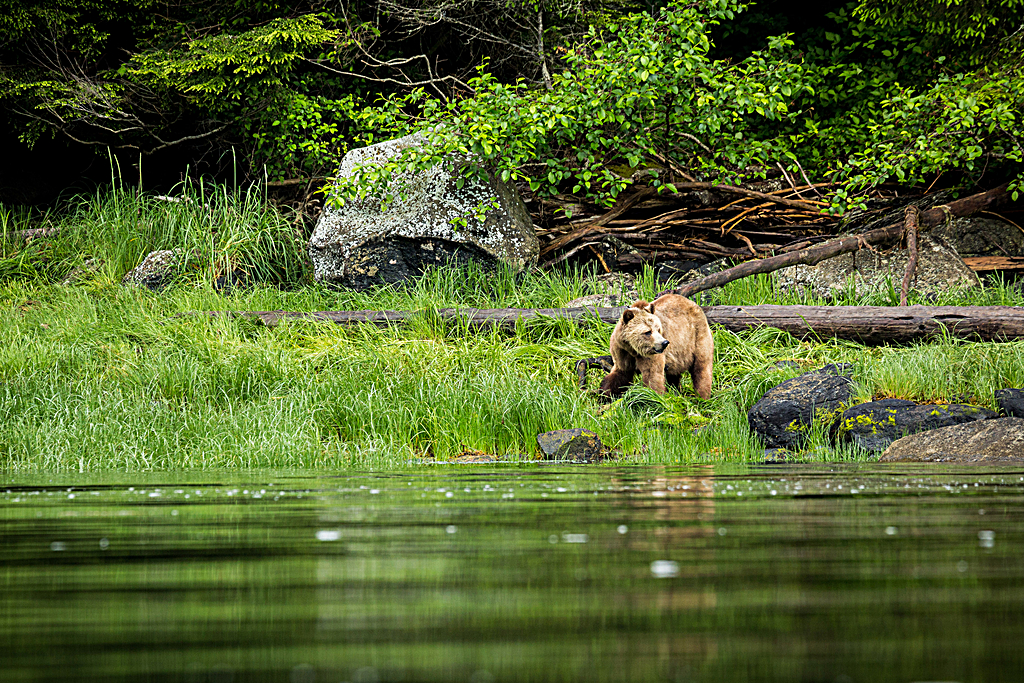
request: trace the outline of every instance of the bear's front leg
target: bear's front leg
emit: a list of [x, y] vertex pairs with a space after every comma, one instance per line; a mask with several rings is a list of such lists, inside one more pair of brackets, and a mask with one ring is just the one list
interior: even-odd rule
[[599, 394], [609, 398], [616, 398], [625, 392], [626, 387], [631, 383], [635, 373], [632, 369], [627, 371], [616, 366], [605, 378], [602, 382], [599, 389]]
[[663, 355], [657, 355], [659, 356], [646, 358], [637, 364], [637, 368], [640, 372], [644, 385], [656, 392], [663, 395], [666, 391], [665, 384], [665, 361]]

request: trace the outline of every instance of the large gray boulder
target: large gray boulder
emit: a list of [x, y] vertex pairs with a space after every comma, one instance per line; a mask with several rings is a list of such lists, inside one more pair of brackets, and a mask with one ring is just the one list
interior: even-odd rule
[[[420, 274], [429, 266], [475, 261], [489, 267], [503, 262], [521, 270], [535, 264], [540, 251], [530, 216], [515, 188], [493, 177], [485, 181], [473, 176], [464, 179], [460, 171], [460, 160], [453, 158], [426, 170], [394, 177], [389, 188], [395, 195], [395, 200], [382, 212], [380, 197], [349, 201], [339, 208], [327, 206], [310, 239], [309, 250], [316, 280], [353, 288], [399, 282]], [[422, 136], [413, 135], [350, 151], [344, 158], [338, 172], [339, 177], [350, 177], [359, 165], [385, 162], [401, 154], [403, 150], [423, 144]], [[486, 213], [486, 220], [480, 221], [473, 217], [481, 203], [498, 205]], [[465, 184], [459, 189], [456, 184], [463, 179]], [[465, 227], [455, 223], [465, 218]]]
[[964, 463], [1024, 463], [1024, 419], [1010, 417], [974, 422], [937, 429], [904, 437], [891, 444], [879, 458], [879, 462], [941, 462]]

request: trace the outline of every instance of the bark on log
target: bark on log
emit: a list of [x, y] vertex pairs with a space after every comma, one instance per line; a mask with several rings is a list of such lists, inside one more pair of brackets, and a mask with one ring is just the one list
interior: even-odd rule
[[982, 256], [978, 257], [963, 257], [965, 264], [971, 269], [976, 272], [995, 272], [999, 271], [1020, 272], [1024, 272], [1024, 257]]
[[[926, 339], [947, 333], [953, 337], [983, 341], [1010, 341], [1024, 338], [1024, 307], [928, 307], [924, 306], [890, 307], [860, 306], [855, 307], [750, 305], [703, 307], [710, 323], [736, 333], [765, 326], [780, 329], [801, 338], [835, 338], [853, 340], [866, 344], [905, 343]], [[283, 320], [305, 320], [349, 324], [366, 323], [384, 327], [425, 315], [434, 315], [445, 320], [456, 320], [474, 329], [495, 327], [513, 330], [517, 322], [542, 318], [563, 319], [579, 322], [598, 319], [608, 324], [615, 324], [625, 307], [603, 308], [482, 309], [439, 309], [433, 312], [383, 311], [292, 312], [282, 311], [250, 312], [210, 312], [211, 316], [229, 315], [257, 318], [269, 327]]]
[[[769, 273], [784, 267], [801, 264], [814, 265], [823, 260], [859, 249], [871, 244], [885, 244], [900, 238], [904, 233], [904, 223], [897, 223], [892, 225], [822, 244], [809, 248], [759, 260], [750, 261], [687, 284], [675, 290], [662, 291], [659, 295], [671, 292], [686, 296], [724, 285], [751, 275]], [[939, 225], [951, 216], [968, 216], [996, 205], [1007, 198], [1006, 184], [997, 188], [920, 212], [918, 219], [918, 229]]]
[[939, 307], [917, 306], [891, 307], [862, 306], [842, 307], [786, 306], [761, 305], [740, 307], [717, 306], [705, 308], [709, 321], [733, 332], [765, 326], [780, 329], [801, 338], [840, 339], [854, 340], [868, 345], [908, 343], [948, 334], [953, 337], [981, 341], [1008, 341], [1024, 339], [1024, 307]]

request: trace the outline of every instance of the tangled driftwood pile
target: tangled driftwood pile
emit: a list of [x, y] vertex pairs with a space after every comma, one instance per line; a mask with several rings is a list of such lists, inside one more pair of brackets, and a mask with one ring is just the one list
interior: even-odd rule
[[[533, 201], [530, 208], [539, 222], [548, 226], [540, 228], [542, 266], [549, 267], [578, 255], [596, 259], [609, 271], [656, 260], [707, 261], [724, 257], [749, 258], [785, 253], [806, 247], [828, 238], [837, 223], [835, 218], [821, 213], [826, 205], [815, 192], [827, 184], [795, 186], [776, 190], [771, 182], [760, 190], [699, 182], [673, 183], [670, 191], [642, 187], [621, 198], [611, 210], [596, 215], [597, 208], [574, 204], [570, 201]], [[600, 246], [610, 237], [627, 246], [611, 256]], [[571, 214], [571, 219], [557, 220], [558, 209]]]

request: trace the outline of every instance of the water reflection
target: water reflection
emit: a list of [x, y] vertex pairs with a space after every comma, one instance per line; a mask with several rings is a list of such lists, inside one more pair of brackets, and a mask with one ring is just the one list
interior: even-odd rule
[[0, 488], [0, 680], [537, 681], [756, 681], [1015, 680], [1024, 668], [1022, 605], [1024, 473], [1007, 471], [793, 467], [762, 468], [441, 469], [415, 472], [311, 477], [296, 473], [197, 474], [138, 477], [130, 485], [75, 476], [24, 478]]

